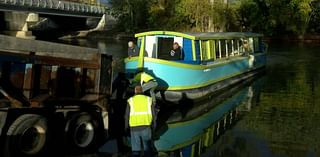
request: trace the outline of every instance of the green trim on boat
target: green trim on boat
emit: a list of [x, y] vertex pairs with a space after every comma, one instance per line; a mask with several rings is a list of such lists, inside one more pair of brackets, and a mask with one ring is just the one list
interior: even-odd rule
[[145, 46], [145, 37], [143, 37], [141, 42], [141, 46], [139, 54], [138, 65], [137, 64], [138, 67], [136, 68], [143, 68], [144, 66], [144, 56], [145, 50], [144, 52]]
[[207, 59], [211, 59], [211, 54], [212, 52], [211, 47], [211, 43], [210, 45], [211, 41], [212, 40], [208, 40], [207, 42], [206, 40], [206, 44], [207, 54], [206, 52], [207, 56]]
[[196, 53], [195, 42], [196, 41], [192, 40], [192, 51], [193, 61], [196, 61]]
[[220, 39], [229, 39], [242, 38], [257, 37], [261, 37], [264, 35], [255, 33], [247, 32], [209, 32], [205, 33], [197, 32], [188, 32], [184, 33], [169, 31], [150, 31], [148, 32], [144, 32], [135, 34], [135, 37], [138, 37], [152, 35], [169, 35], [182, 37], [187, 38], [193, 40], [201, 40]]
[[204, 87], [226, 79], [239, 75], [246, 72], [251, 71], [249, 70], [244, 70], [246, 71], [241, 71], [237, 73], [235, 73], [231, 75], [226, 76], [219, 79], [209, 81], [204, 83], [188, 86], [181, 86], [165, 87], [159, 87], [159, 89], [166, 88], [164, 89], [171, 90], [183, 90], [192, 89]]
[[139, 56], [134, 56], [136, 57], [126, 58], [125, 57], [124, 62], [127, 63], [130, 61], [135, 61], [139, 60]]
[[[195, 155], [195, 144], [192, 144], [191, 153], [191, 157], [194, 157]], [[200, 137], [200, 139], [201, 139], [201, 138]]]
[[184, 33], [169, 31], [151, 31], [147, 32], [144, 32], [135, 34], [135, 37], [138, 37], [152, 35], [169, 35], [182, 37], [187, 38], [193, 40], [195, 40], [195, 37]]

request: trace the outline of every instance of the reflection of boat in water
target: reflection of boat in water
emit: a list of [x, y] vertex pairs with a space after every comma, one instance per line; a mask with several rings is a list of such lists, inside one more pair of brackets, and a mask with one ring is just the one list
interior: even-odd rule
[[[127, 58], [125, 67], [127, 73], [135, 73], [138, 69], [142, 69], [156, 78], [159, 84], [159, 92], [157, 97], [170, 102], [178, 102], [187, 99], [192, 100], [204, 97], [212, 93], [247, 79], [258, 73], [258, 70], [265, 66], [266, 62], [266, 56], [264, 44], [261, 40], [262, 35], [253, 33], [237, 33], [233, 32], [207, 33], [183, 33], [164, 31], [155, 31], [136, 34], [138, 41], [138, 47], [140, 47], [140, 52], [139, 56]], [[180, 45], [180, 50], [170, 50], [174, 42]], [[174, 56], [176, 52], [184, 55]]]
[[[166, 124], [161, 126], [157, 131], [159, 137], [155, 142], [155, 146], [159, 152], [164, 153], [165, 156], [170, 154], [174, 156], [179, 156], [188, 157], [197, 156], [205, 152], [207, 148], [211, 146], [219, 135], [235, 122], [239, 117], [238, 110], [247, 110], [251, 108], [252, 101], [256, 100], [257, 93], [262, 82], [262, 78], [253, 82], [252, 81], [242, 85], [236, 86], [231, 89], [224, 92], [213, 99], [196, 105], [185, 113], [183, 117], [182, 114], [174, 114], [167, 120]], [[207, 109], [207, 113], [200, 112]]]

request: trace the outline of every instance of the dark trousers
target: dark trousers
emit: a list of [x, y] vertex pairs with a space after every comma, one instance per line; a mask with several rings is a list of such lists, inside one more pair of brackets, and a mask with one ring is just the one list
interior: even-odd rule
[[137, 157], [140, 156], [140, 152], [143, 151], [145, 157], [151, 157], [152, 155], [151, 144], [152, 146], [152, 134], [151, 129], [152, 128], [148, 127], [141, 130], [131, 130], [131, 137], [132, 155], [133, 157]]

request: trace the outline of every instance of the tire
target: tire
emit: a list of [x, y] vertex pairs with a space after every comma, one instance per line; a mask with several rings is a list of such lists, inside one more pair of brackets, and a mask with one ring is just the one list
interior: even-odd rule
[[101, 124], [98, 119], [97, 119], [88, 113], [84, 112], [82, 113], [77, 113], [70, 117], [66, 124], [66, 136], [67, 142], [69, 149], [67, 149], [73, 152], [71, 153], [78, 153], [96, 151], [95, 149], [99, 146], [100, 142], [103, 137], [101, 137]]
[[42, 116], [34, 114], [26, 114], [18, 117], [10, 126], [8, 130], [5, 138], [4, 149], [4, 157], [22, 157], [37, 156], [45, 152], [49, 139], [47, 119]]

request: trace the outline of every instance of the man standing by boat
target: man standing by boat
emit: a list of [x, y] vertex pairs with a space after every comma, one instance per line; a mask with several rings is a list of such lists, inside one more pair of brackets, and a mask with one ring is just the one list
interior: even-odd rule
[[128, 56], [129, 58], [137, 56], [139, 56], [139, 48], [135, 45], [133, 41], [129, 41], [128, 44]]
[[142, 87], [140, 85], [136, 85], [138, 86], [135, 86], [135, 95], [127, 100], [128, 104], [126, 111], [125, 117], [126, 129], [130, 127], [131, 140], [132, 150], [132, 155], [133, 157], [140, 156], [140, 153], [143, 149], [144, 153], [144, 157], [151, 157], [152, 155], [151, 147], [152, 145], [152, 127], [154, 130], [156, 123], [156, 117], [154, 104], [152, 104], [152, 98], [148, 96], [143, 95]]
[[155, 90], [158, 85], [158, 84], [155, 78], [143, 71], [139, 70], [139, 71], [135, 76], [133, 80], [133, 81], [138, 82], [139, 82], [142, 87], [143, 92], [148, 91], [149, 89], [150, 94], [151, 98], [152, 96], [153, 104], [156, 104]]

